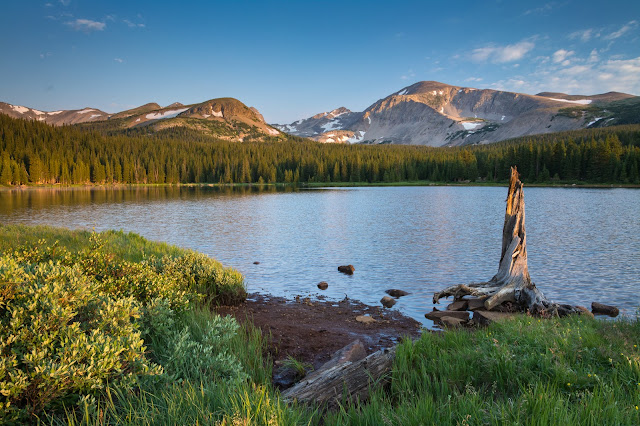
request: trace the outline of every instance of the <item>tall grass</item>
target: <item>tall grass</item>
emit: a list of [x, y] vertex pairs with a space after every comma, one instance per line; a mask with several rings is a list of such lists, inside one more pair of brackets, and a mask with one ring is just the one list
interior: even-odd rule
[[416, 342], [404, 342], [399, 346], [393, 370], [391, 386], [386, 390], [376, 390], [368, 404], [346, 406], [328, 418], [326, 424], [374, 425], [447, 424], [562, 424], [567, 425], [640, 424], [639, 406], [640, 400], [640, 323], [637, 319], [608, 322], [578, 316], [564, 319], [544, 320], [524, 317], [476, 331], [449, 331], [441, 335], [425, 333]]

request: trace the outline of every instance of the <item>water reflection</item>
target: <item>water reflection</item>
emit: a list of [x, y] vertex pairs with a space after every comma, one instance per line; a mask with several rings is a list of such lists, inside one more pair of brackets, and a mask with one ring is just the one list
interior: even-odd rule
[[[399, 300], [397, 308], [426, 324], [423, 314], [432, 308], [431, 295], [445, 286], [488, 279], [497, 271], [506, 188], [462, 187], [408, 187], [301, 189], [248, 186], [244, 187], [162, 187], [43, 189], [0, 191], [0, 222], [7, 223], [47, 224], [72, 228], [119, 229], [136, 232], [148, 238], [202, 251], [239, 270], [244, 274], [250, 290], [289, 296], [318, 292], [316, 283], [327, 280], [329, 287], [323, 294], [340, 300], [346, 295], [376, 305], [387, 288], [400, 288], [413, 293]], [[637, 219], [640, 191], [624, 189], [598, 190], [590, 189], [526, 188], [529, 268], [533, 279], [550, 298], [561, 302], [588, 305], [594, 300], [617, 305], [633, 314], [640, 304], [637, 288], [640, 283], [640, 224]], [[355, 276], [338, 274], [337, 266], [347, 262], [356, 266]]]

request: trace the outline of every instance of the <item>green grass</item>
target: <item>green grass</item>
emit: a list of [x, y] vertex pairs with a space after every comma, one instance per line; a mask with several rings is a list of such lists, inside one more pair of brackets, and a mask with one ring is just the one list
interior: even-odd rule
[[[11, 336], [3, 330], [0, 384], [6, 392], [7, 372], [17, 367], [29, 377], [34, 374], [25, 363], [12, 367], [6, 360], [48, 348], [50, 358], [69, 343], [58, 339], [60, 333], [67, 337], [77, 317], [73, 307], [78, 306], [86, 324], [97, 324], [97, 331], [116, 345], [126, 341], [116, 332], [123, 328], [129, 336], [139, 335], [147, 349], [129, 349], [149, 369], [123, 378], [120, 371], [107, 366], [98, 371], [107, 379], [94, 381], [95, 388], [69, 388], [56, 394], [56, 386], [68, 386], [57, 372], [45, 397], [54, 398], [28, 407], [36, 389], [32, 387], [24, 399], [0, 396], [0, 419], [58, 424], [149, 424], [293, 425], [304, 424], [348, 425], [489, 424], [568, 425], [640, 425], [640, 319], [605, 321], [579, 316], [541, 321], [527, 316], [479, 330], [454, 330], [438, 334], [425, 332], [419, 340], [400, 343], [388, 387], [376, 386], [368, 402], [345, 403], [334, 413], [319, 409], [285, 404], [271, 385], [271, 361], [266, 355], [266, 343], [258, 330], [250, 325], [240, 328], [234, 320], [221, 318], [204, 303], [191, 300], [186, 296], [204, 287], [192, 284], [208, 277], [213, 270], [196, 267], [204, 260], [185, 250], [145, 240], [136, 235], [119, 232], [91, 233], [42, 227], [0, 226], [0, 326], [22, 331]], [[29, 303], [29, 292], [17, 286], [13, 276], [19, 276], [38, 296], [37, 303]], [[169, 257], [157, 277], [150, 259]], [[9, 321], [14, 317], [28, 322], [22, 329]], [[79, 368], [86, 359], [78, 357], [69, 368]], [[119, 271], [125, 266], [130, 272], [122, 282]], [[5, 404], [8, 400], [21, 410], [12, 412]], [[108, 354], [116, 363], [119, 351]], [[35, 341], [37, 351], [27, 346]], [[144, 287], [150, 278], [155, 285]], [[39, 321], [38, 314], [51, 322]], [[134, 291], [141, 285], [146, 291]]]
[[[75, 252], [87, 249], [91, 246], [91, 231], [76, 231], [40, 225], [36, 226], [10, 225], [0, 225], [0, 253], [7, 252], [23, 246], [37, 246], [40, 240], [44, 240], [44, 244], [51, 245], [57, 241], [59, 245]], [[133, 262], [138, 262], [146, 258], [168, 256], [175, 257], [186, 254], [186, 250], [161, 242], [155, 242], [147, 240], [136, 233], [126, 233], [122, 231], [106, 231], [99, 234], [103, 241], [105, 250], [119, 258]]]
[[640, 324], [639, 320], [601, 321], [578, 316], [566, 319], [544, 320], [525, 317], [474, 332], [449, 331], [441, 335], [428, 333], [415, 342], [405, 342], [400, 345], [393, 369], [391, 387], [386, 391], [378, 389], [369, 404], [344, 407], [327, 420], [327, 424], [373, 425], [378, 424], [551, 424], [566, 425], [639, 424], [640, 386]]

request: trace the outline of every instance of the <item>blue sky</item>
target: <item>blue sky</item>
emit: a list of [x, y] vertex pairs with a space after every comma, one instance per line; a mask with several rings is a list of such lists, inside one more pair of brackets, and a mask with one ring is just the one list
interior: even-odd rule
[[485, 2], [369, 1], [197, 1], [171, 2], [157, 1], [8, 0], [3, 3], [0, 19], [0, 101], [46, 110], [75, 109], [91, 106], [111, 113], [154, 101], [164, 106], [177, 101], [187, 104], [229, 95], [259, 109], [270, 123], [286, 123], [343, 105], [358, 112], [383, 97], [419, 80], [435, 80], [459, 86], [500, 89], [533, 94], [543, 91], [558, 91], [574, 94], [595, 94], [614, 90], [640, 95], [640, 1], [573, 0], [550, 2], [489, 1]]

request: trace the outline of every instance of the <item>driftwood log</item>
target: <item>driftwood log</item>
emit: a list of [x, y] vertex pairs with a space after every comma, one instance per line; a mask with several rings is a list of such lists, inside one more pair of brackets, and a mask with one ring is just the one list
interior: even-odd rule
[[434, 294], [433, 302], [438, 303], [441, 298], [453, 296], [454, 300], [458, 300], [467, 295], [479, 297], [486, 297], [484, 304], [485, 309], [491, 310], [505, 302], [511, 302], [522, 310], [541, 315], [563, 315], [580, 312], [575, 308], [569, 305], [560, 305], [550, 302], [531, 280], [528, 269], [527, 258], [525, 222], [525, 207], [523, 189], [516, 167], [512, 167], [507, 199], [503, 231], [501, 256], [497, 273], [489, 281], [451, 286]]
[[372, 354], [361, 360], [353, 362], [346, 362], [323, 369], [317, 371], [282, 393], [283, 398], [287, 401], [294, 401], [307, 404], [311, 403], [330, 408], [334, 408], [345, 398], [350, 399], [367, 400], [369, 389], [387, 381], [391, 370], [396, 349], [394, 348], [383, 349]]

